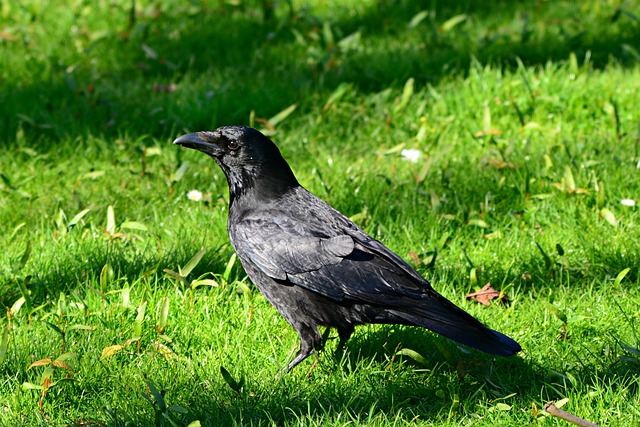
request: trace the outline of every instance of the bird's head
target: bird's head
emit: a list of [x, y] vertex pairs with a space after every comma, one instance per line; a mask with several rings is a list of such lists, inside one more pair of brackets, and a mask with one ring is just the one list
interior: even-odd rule
[[187, 134], [177, 138], [173, 143], [181, 146], [198, 150], [212, 156], [226, 175], [232, 200], [250, 190], [256, 190], [254, 197], [276, 197], [278, 193], [298, 185], [297, 180], [275, 144], [268, 138], [260, 132], [250, 127], [234, 126], [225, 126], [212, 131], [205, 131]]

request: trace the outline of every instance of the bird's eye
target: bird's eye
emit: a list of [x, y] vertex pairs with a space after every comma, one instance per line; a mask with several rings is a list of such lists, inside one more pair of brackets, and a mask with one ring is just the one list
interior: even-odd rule
[[232, 141], [229, 141], [227, 145], [228, 149], [232, 150], [233, 151], [237, 150], [239, 148], [239, 144], [235, 141], [231, 140]]

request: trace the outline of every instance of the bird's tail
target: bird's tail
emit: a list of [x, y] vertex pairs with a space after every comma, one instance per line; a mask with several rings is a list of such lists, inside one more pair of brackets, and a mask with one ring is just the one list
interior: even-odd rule
[[439, 334], [456, 341], [488, 353], [503, 356], [511, 356], [523, 349], [516, 341], [501, 333], [486, 327], [476, 319], [434, 291], [428, 298], [401, 308], [389, 310], [395, 315], [405, 320], [408, 324], [425, 327]]

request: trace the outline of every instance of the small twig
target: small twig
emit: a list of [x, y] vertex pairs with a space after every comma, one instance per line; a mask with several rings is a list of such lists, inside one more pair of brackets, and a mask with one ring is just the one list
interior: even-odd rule
[[317, 358], [316, 358], [313, 363], [308, 373], [307, 372], [307, 377], [310, 378], [313, 374], [314, 369], [318, 363], [319, 359]]
[[550, 401], [544, 405], [544, 410], [552, 416], [557, 417], [581, 427], [601, 427], [596, 424], [578, 417], [562, 409], [556, 407], [554, 401]]

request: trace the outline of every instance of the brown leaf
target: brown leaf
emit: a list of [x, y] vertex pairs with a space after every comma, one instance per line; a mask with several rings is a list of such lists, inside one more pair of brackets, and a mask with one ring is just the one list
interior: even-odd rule
[[466, 295], [466, 299], [471, 300], [475, 300], [480, 303], [486, 306], [490, 306], [490, 301], [496, 298], [498, 302], [508, 303], [508, 298], [505, 294], [500, 291], [495, 290], [488, 282], [481, 290], [476, 292], [470, 293]]
[[43, 379], [43, 387], [44, 387], [43, 391], [43, 395], [44, 397], [44, 393], [50, 388], [52, 384], [52, 380], [51, 377], [48, 376]]
[[6, 41], [14, 41], [19, 39], [20, 38], [16, 36], [8, 33], [4, 31], [0, 31], [0, 38], [4, 39]]
[[515, 165], [513, 163], [495, 159], [489, 158], [485, 158], [486, 162], [492, 166], [497, 169], [509, 168], [510, 169], [515, 169]]
[[420, 258], [415, 252], [411, 251], [410, 250], [408, 254], [415, 264], [420, 265], [422, 262]]
[[34, 367], [45, 366], [51, 364], [52, 360], [49, 358], [45, 358], [34, 362], [27, 368], [30, 369]]
[[54, 360], [52, 363], [55, 367], [69, 370], [73, 370], [72, 369], [65, 361], [59, 360]]

